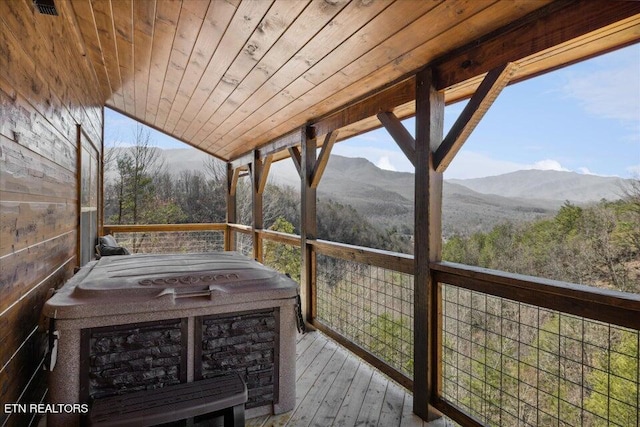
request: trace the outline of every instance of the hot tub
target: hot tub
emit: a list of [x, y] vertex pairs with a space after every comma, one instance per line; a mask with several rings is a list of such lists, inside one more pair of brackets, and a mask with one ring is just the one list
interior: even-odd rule
[[[44, 314], [49, 320], [53, 364], [49, 377], [49, 403], [87, 403], [93, 399], [211, 377], [224, 371], [235, 370], [245, 379], [248, 388], [247, 417], [290, 411], [295, 405], [295, 350], [298, 301], [298, 285], [288, 277], [236, 253], [221, 252], [204, 254], [138, 255], [103, 258], [86, 266], [45, 303]], [[80, 416], [75, 414], [49, 414], [48, 426], [79, 424]]]

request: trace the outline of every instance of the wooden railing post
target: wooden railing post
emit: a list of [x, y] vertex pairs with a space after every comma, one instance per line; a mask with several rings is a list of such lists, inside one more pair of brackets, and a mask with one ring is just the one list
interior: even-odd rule
[[309, 241], [317, 238], [316, 188], [312, 185], [316, 159], [316, 143], [313, 129], [305, 126], [301, 131], [301, 230], [301, 251], [302, 255], [301, 278], [301, 297], [303, 316], [309, 324], [316, 316], [315, 309], [314, 292], [316, 283], [315, 272], [315, 252]]
[[[226, 216], [226, 224], [237, 223], [237, 213], [236, 190], [238, 175], [237, 171], [233, 167], [231, 163], [227, 163], [227, 190], [226, 197], [227, 207]], [[233, 230], [227, 226], [225, 232], [224, 251], [231, 251], [235, 250], [235, 242]]]
[[252, 196], [252, 218], [253, 258], [262, 263], [263, 259], [262, 240], [259, 232], [263, 229], [264, 225], [263, 216], [263, 193], [261, 190], [260, 186], [263, 170], [263, 164], [258, 150], [254, 150], [252, 163], [250, 165]]
[[440, 349], [438, 325], [438, 285], [433, 279], [429, 264], [440, 260], [442, 251], [441, 232], [442, 174], [435, 170], [433, 154], [443, 139], [444, 95], [436, 90], [431, 69], [425, 69], [416, 75], [416, 128], [415, 151], [415, 238], [414, 261], [415, 265], [414, 296], [414, 413], [426, 420], [432, 420], [441, 416], [430, 405], [438, 395], [438, 385], [441, 372], [438, 362]]

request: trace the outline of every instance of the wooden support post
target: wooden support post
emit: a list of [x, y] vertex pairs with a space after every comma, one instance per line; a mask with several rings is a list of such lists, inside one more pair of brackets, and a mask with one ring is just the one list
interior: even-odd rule
[[[226, 220], [227, 224], [236, 223], [237, 221], [237, 212], [236, 189], [240, 171], [238, 168], [234, 169], [231, 163], [227, 163], [227, 207]], [[225, 251], [231, 251], [235, 250], [235, 244], [234, 233], [228, 226], [225, 232], [225, 238], [224, 247]]]
[[252, 196], [252, 219], [253, 241], [253, 258], [262, 263], [263, 259], [262, 240], [259, 232], [264, 228], [263, 213], [263, 196], [264, 184], [266, 181], [266, 175], [263, 180], [263, 174], [265, 169], [258, 150], [254, 150], [253, 155], [253, 160], [250, 165]]
[[434, 401], [439, 392], [440, 370], [440, 347], [438, 284], [433, 281], [433, 276], [429, 266], [430, 262], [440, 261], [442, 248], [441, 235], [441, 212], [443, 176], [435, 170], [434, 159], [434, 152], [441, 142], [443, 137], [444, 95], [436, 90], [431, 69], [427, 69], [417, 73], [416, 84], [416, 145], [415, 196], [415, 238], [414, 261], [415, 265], [414, 298], [414, 413], [426, 420], [432, 420], [441, 416], [428, 404]]
[[315, 253], [308, 241], [317, 237], [316, 189], [311, 186], [316, 163], [316, 144], [313, 129], [305, 126], [301, 131], [301, 207], [301, 249], [302, 255], [301, 278], [301, 297], [303, 316], [309, 324], [315, 316], [315, 288], [316, 282], [315, 271]]

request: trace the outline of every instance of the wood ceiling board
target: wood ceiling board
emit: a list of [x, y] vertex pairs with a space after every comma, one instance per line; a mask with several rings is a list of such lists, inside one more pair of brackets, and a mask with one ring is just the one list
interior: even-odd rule
[[[231, 141], [254, 140], [261, 135], [266, 139], [272, 138], [283, 131], [288, 124], [300, 125], [339, 107], [350, 100], [367, 93], [386, 82], [406, 74], [407, 62], [414, 62], [413, 70], [458, 44], [469, 28], [483, 28], [487, 32], [507, 23], [513, 18], [514, 8], [519, 17], [526, 14], [529, 9], [515, 8], [511, 2], [499, 2], [488, 8], [484, 2], [475, 2], [456, 4], [447, 2], [442, 4], [412, 23], [401, 32], [397, 33], [314, 88], [301, 92], [296, 101], [278, 110], [264, 108], [249, 119], [237, 130], [250, 129], [246, 134], [231, 133], [224, 137]], [[416, 45], [423, 48], [420, 58], [413, 56], [407, 51]], [[423, 34], [431, 39], [425, 44], [416, 34]], [[429, 33], [424, 34], [424, 28], [430, 28]], [[293, 117], [299, 110], [304, 112]], [[532, 7], [541, 3], [533, 3]], [[263, 118], [262, 123], [256, 121]]]
[[216, 49], [235, 13], [239, 4], [239, 0], [232, 1], [218, 1], [210, 3], [204, 20], [189, 62], [184, 73], [177, 93], [171, 107], [167, 122], [172, 123], [177, 123], [185, 109], [194, 92], [200, 83], [203, 75]]
[[[210, 118], [231, 93], [240, 85], [277, 41], [305, 8], [309, 2], [303, 1], [290, 2], [284, 1], [277, 1], [272, 6], [257, 27], [236, 58], [226, 71], [200, 110]], [[185, 114], [178, 125], [172, 132], [182, 135], [191, 124], [194, 118]], [[185, 97], [185, 104], [189, 98]], [[199, 141], [197, 135], [194, 140]]]
[[72, 6], [77, 19], [78, 26], [86, 47], [86, 52], [92, 62], [92, 66], [97, 76], [99, 81], [103, 99], [107, 100], [111, 98], [111, 86], [109, 80], [109, 76], [103, 59], [102, 52], [93, 15], [93, 10], [89, 0], [72, 1]]
[[156, 18], [151, 57], [151, 65], [146, 103], [145, 122], [154, 122], [158, 111], [159, 102], [166, 74], [172, 47], [176, 33], [177, 25], [182, 7], [182, 1], [162, 1], [157, 3]]
[[[106, 58], [117, 58], [117, 49], [115, 35], [114, 23], [111, 10], [111, 3], [108, 1], [97, 1], [90, 4], [93, 10], [93, 14], [99, 41], [102, 51], [102, 55]], [[112, 94], [111, 102], [120, 108], [124, 108], [124, 99], [120, 90], [122, 86], [122, 82], [118, 61], [106, 60], [105, 65], [109, 78], [110, 89]]]
[[164, 82], [159, 101], [157, 114], [154, 119], [154, 124], [158, 127], [163, 129], [170, 112], [185, 71], [187, 67], [204, 21], [204, 16], [197, 16], [183, 6], [181, 10], [176, 32], [174, 38], [168, 65], [166, 69]]
[[146, 0], [134, 2], [134, 58], [135, 80], [135, 113], [136, 117], [145, 117], [146, 113], [146, 105], [150, 73], [152, 47], [155, 23], [156, 7], [156, 0]]
[[[289, 123], [293, 123], [297, 124], [306, 122], [312, 117], [317, 116], [317, 112], [313, 111], [315, 112], [305, 114], [301, 117], [296, 117], [290, 118]], [[262, 135], [266, 138], [272, 137], [273, 135], [287, 130], [285, 126], [281, 126], [271, 131], [274, 133], [262, 131]], [[240, 140], [250, 140], [255, 137], [251, 132], [238, 138]], [[385, 71], [386, 74], [392, 74], [396, 64], [390, 63]], [[372, 76], [368, 77], [360, 80], [355, 86], [357, 87], [358, 84], [367, 84], [367, 82]], [[448, 102], [453, 98], [455, 94], [451, 94], [447, 90], [446, 97]], [[482, 79], [478, 79], [477, 84], [467, 87], [475, 89], [481, 80]], [[627, 5], [623, 13], [630, 14], [630, 9]], [[340, 104], [340, 98], [338, 95], [338, 99], [335, 103], [337, 109]], [[601, 19], [600, 22], [605, 22], [612, 19], [610, 16], [609, 18]], [[405, 61], [411, 56], [406, 54], [401, 60]], [[277, 114], [270, 119], [278, 121], [277, 112]], [[421, 50], [425, 50], [426, 46], [423, 45], [417, 49]], [[254, 129], [260, 129], [260, 126], [254, 124]], [[621, 12], [617, 12], [616, 19], [620, 17]], [[375, 80], [372, 85], [373, 87], [375, 84]], [[467, 96], [473, 93], [474, 92], [470, 92]], [[567, 34], [564, 34], [564, 37], [567, 37]], [[523, 44], [527, 44], [524, 41]], [[323, 105], [320, 102], [319, 105]]]
[[[295, 56], [297, 61], [287, 65], [263, 86], [253, 94], [249, 100], [207, 139], [214, 141], [220, 140], [220, 145], [224, 146], [236, 136], [233, 132], [228, 137], [224, 137], [239, 125], [243, 126], [250, 117], [255, 122], [259, 115], [263, 119], [269, 115], [268, 111], [276, 111], [278, 106], [283, 106], [295, 101], [298, 97], [316, 86], [303, 76], [318, 67], [332, 67], [334, 71], [339, 69], [343, 61], [351, 62], [362, 52], [391, 36], [404, 26], [417, 18], [420, 13], [426, 13], [434, 7], [431, 3], [396, 2], [383, 10], [379, 8], [364, 7], [358, 4], [347, 6], [322, 32], [329, 33], [324, 37], [327, 41], [323, 48], [315, 43], [316, 37]], [[334, 55], [335, 50], [339, 50], [339, 55]], [[290, 84], [294, 77], [295, 85]], [[354, 14], [359, 20], [353, 20]], [[317, 55], [317, 50], [323, 55]]]
[[[253, 96], [255, 92], [262, 90], [266, 82], [281, 79], [285, 82], [290, 79], [290, 70], [297, 60], [304, 60], [304, 58], [297, 58], [300, 51], [342, 10], [346, 3], [342, 1], [331, 4], [320, 0], [314, 0], [305, 10], [247, 77], [235, 90], [216, 113], [215, 117], [211, 117], [207, 120], [202, 120], [204, 127], [193, 137], [198, 140], [206, 138], [213, 142], [216, 138], [207, 138], [207, 136], [236, 111], [252, 111], [250, 107], [246, 107], [245, 101]], [[265, 102], [267, 98], [253, 102], [258, 103]], [[195, 123], [199, 123], [198, 117]]]
[[[134, 57], [133, 12], [133, 5], [132, 0], [119, 0], [111, 3], [112, 7], [112, 13], [114, 20], [117, 54], [117, 61], [119, 66], [122, 83], [121, 91], [124, 99], [124, 111], [133, 114], [135, 110], [135, 86], [134, 82], [135, 76]], [[114, 107], [114, 105], [106, 104]], [[115, 61], [115, 58], [110, 59]]]
[[[272, 0], [267, 1], [245, 1], [240, 4], [210, 61], [202, 77], [199, 87], [192, 95], [182, 115], [186, 117], [196, 118], [228, 68], [239, 54], [246, 43], [272, 5]], [[186, 133], [180, 135], [183, 139], [193, 140]]]

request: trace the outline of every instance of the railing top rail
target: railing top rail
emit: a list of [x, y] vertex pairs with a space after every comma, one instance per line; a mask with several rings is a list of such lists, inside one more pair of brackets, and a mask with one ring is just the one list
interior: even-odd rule
[[546, 308], [635, 329], [640, 329], [640, 294], [634, 294], [530, 276], [447, 262], [432, 263], [430, 267], [435, 273], [436, 281], [505, 298]]
[[250, 226], [234, 223], [230, 223], [228, 224], [227, 224], [229, 228], [235, 231], [236, 231], [247, 234], [251, 233], [254, 229]]
[[264, 240], [274, 241], [280, 243], [286, 244], [294, 246], [299, 246], [301, 243], [301, 237], [298, 235], [281, 232], [270, 230], [259, 230], [259, 233]]
[[188, 224], [140, 224], [130, 225], [116, 224], [104, 225], [103, 228], [105, 234], [116, 233], [141, 232], [163, 232], [186, 231], [223, 231], [226, 229], [227, 225], [223, 223], [190, 223]]
[[310, 240], [309, 243], [313, 246], [317, 253], [330, 256], [336, 258], [368, 264], [378, 267], [413, 275], [414, 271], [414, 259], [412, 255], [397, 253], [383, 250], [367, 248], [351, 245], [321, 240]]

